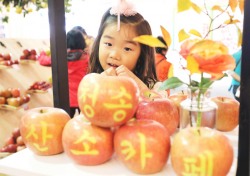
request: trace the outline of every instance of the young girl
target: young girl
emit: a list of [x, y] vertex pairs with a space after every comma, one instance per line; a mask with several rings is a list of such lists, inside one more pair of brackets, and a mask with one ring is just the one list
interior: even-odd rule
[[68, 69], [68, 73], [69, 93], [70, 110], [70, 114], [71, 118], [73, 118], [76, 111], [80, 112], [77, 99], [77, 92], [79, 84], [82, 78], [82, 77], [86, 76], [89, 59], [89, 54], [88, 54], [83, 50], [86, 48], [86, 44], [82, 34], [80, 31], [76, 30], [70, 30], [67, 34], [67, 51]]
[[152, 35], [151, 29], [149, 23], [138, 13], [133, 10], [130, 5], [125, 2], [121, 0], [121, 5], [117, 8], [111, 8], [103, 15], [99, 29], [99, 31], [94, 43], [90, 57], [89, 72], [101, 73], [106, 75], [127, 76], [133, 78], [136, 82], [141, 90], [152, 89], [157, 81], [156, 71], [155, 67], [154, 48], [141, 44], [132, 40], [134, 38], [141, 35]]

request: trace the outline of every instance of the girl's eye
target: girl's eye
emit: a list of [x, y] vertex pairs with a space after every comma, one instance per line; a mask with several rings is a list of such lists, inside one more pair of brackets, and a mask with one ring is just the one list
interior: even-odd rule
[[105, 42], [105, 45], [109, 46], [113, 46], [112, 45], [111, 43]]
[[132, 51], [132, 49], [127, 47], [125, 47], [124, 50], [127, 51]]

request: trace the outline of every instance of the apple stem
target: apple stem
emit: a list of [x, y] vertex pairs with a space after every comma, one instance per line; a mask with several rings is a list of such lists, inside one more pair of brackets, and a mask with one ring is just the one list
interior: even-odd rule
[[44, 113], [45, 112], [42, 108], [40, 111], [40, 113]]

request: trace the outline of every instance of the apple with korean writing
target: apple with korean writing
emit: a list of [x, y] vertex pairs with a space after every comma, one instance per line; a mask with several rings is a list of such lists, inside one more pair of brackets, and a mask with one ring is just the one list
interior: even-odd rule
[[179, 175], [216, 176], [226, 176], [230, 170], [233, 162], [233, 149], [228, 138], [220, 132], [210, 128], [206, 127], [201, 127], [199, 128], [193, 127], [183, 129], [174, 136], [172, 143], [170, 154], [171, 164], [176, 174]]
[[107, 161], [112, 157], [113, 153], [113, 132], [108, 128], [99, 127], [91, 124], [81, 113], [80, 115], [76, 116], [67, 123], [64, 129], [62, 139], [65, 153], [75, 162], [81, 165], [98, 165], [103, 163]]
[[166, 127], [170, 134], [171, 135], [175, 132], [178, 126], [179, 122], [179, 116], [178, 109], [174, 102], [171, 100], [167, 98], [160, 98], [149, 95], [148, 98], [145, 97], [140, 101], [135, 115], [137, 119], [151, 119], [156, 121], [162, 124]]
[[233, 98], [227, 97], [217, 96], [219, 97], [212, 97], [211, 100], [216, 103], [218, 108], [217, 111], [217, 115], [215, 127], [217, 130], [226, 132], [231, 131], [237, 127], [239, 123], [239, 112], [240, 104], [237, 100]]
[[167, 162], [169, 155], [171, 145], [170, 142], [170, 136], [167, 130], [163, 125], [156, 121], [148, 119], [142, 119], [138, 120], [136, 119], [132, 119], [124, 125], [119, 128], [115, 133], [114, 140], [114, 144], [115, 152], [119, 160], [130, 170], [135, 173], [140, 174], [151, 174], [159, 172], [163, 169]]
[[34, 108], [26, 111], [21, 118], [20, 125], [20, 132], [23, 140], [26, 146], [33, 152], [38, 155], [51, 155], [58, 154], [63, 152], [62, 139], [62, 134], [65, 124], [71, 119], [67, 112], [62, 109], [53, 107], [37, 107], [39, 108]]
[[81, 111], [88, 120], [95, 125], [103, 127], [113, 127], [121, 125], [125, 123], [133, 117], [138, 105], [139, 99], [139, 89], [137, 85], [134, 80], [128, 77], [107, 76], [95, 73], [92, 73], [85, 76], [81, 81], [78, 88], [78, 100], [79, 106]]

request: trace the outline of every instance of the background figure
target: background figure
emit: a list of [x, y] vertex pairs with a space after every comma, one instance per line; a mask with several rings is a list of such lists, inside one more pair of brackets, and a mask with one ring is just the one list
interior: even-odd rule
[[77, 30], [70, 30], [67, 34], [67, 50], [68, 70], [68, 76], [69, 88], [70, 108], [70, 115], [72, 119], [74, 115], [77, 108], [78, 112], [80, 112], [78, 104], [77, 95], [78, 87], [81, 80], [86, 74], [88, 66], [89, 56], [89, 54], [83, 50], [87, 47], [85, 41], [81, 32]]
[[73, 30], [78, 30], [82, 33], [85, 40], [86, 46], [84, 50], [85, 51], [88, 53], [90, 53], [94, 40], [94, 37], [88, 35], [84, 28], [80, 26], [76, 26], [71, 29]]
[[229, 90], [230, 91], [232, 92], [235, 98], [235, 99], [239, 101], [239, 97], [237, 96], [236, 95], [237, 89], [239, 88], [240, 84], [240, 79], [241, 67], [241, 63], [242, 49], [239, 50], [231, 56], [235, 57], [234, 58], [236, 63], [236, 66], [234, 70], [229, 72], [229, 73], [232, 77], [232, 80]]
[[[118, 12], [112, 8], [106, 11], [102, 18], [97, 37], [96, 37], [90, 57], [90, 68], [89, 72], [100, 73], [110, 76], [125, 76], [130, 77], [135, 80], [140, 90], [145, 90], [152, 89], [157, 81], [155, 66], [154, 61], [154, 48], [141, 44], [132, 40], [139, 35], [152, 35], [151, 28], [149, 24], [140, 14], [136, 12], [131, 9], [126, 10], [132, 14], [127, 14], [120, 9], [118, 9], [122, 11]], [[120, 23], [117, 23], [117, 13], [120, 13]]]
[[[167, 48], [157, 47], [155, 48], [156, 52], [155, 57], [155, 61], [157, 77], [159, 81], [163, 81], [167, 79], [168, 79], [168, 75], [169, 69], [171, 65], [171, 63], [167, 61], [166, 55], [168, 50], [168, 46]], [[167, 46], [167, 44], [163, 38], [162, 36], [158, 36], [157, 38], [163, 43]]]

